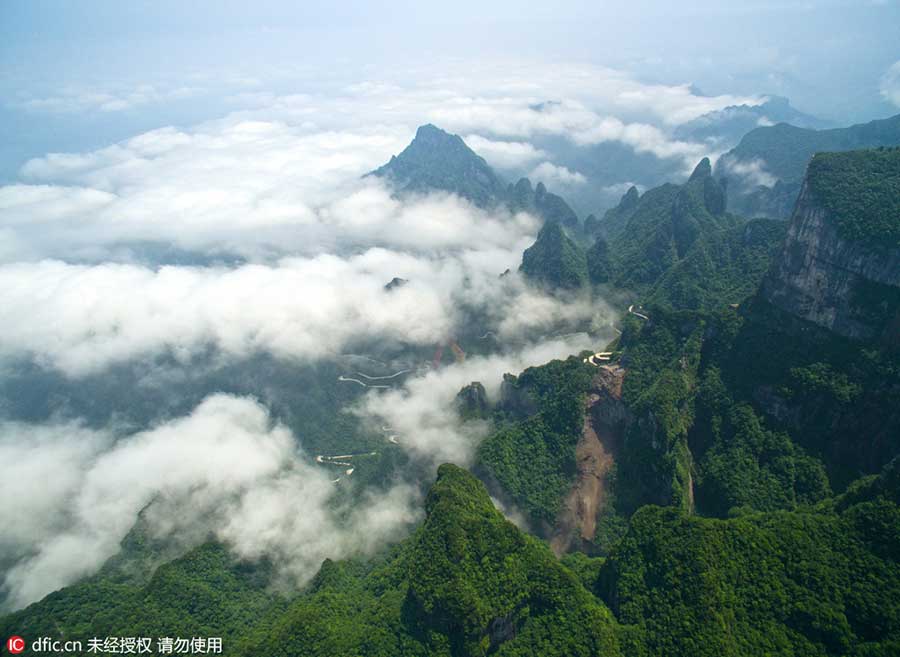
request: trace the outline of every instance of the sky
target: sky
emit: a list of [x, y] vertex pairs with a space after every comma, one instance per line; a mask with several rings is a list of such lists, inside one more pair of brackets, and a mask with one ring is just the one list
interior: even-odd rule
[[411, 2], [237, 2], [113, 1], [7, 0], [0, 5], [0, 90], [2, 97], [0, 136], [7, 148], [0, 158], [0, 180], [9, 180], [25, 160], [51, 150], [82, 150], [163, 125], [188, 125], [232, 110], [236, 93], [260, 87], [282, 93], [323, 89], [352, 80], [419, 79], [457, 63], [471, 71], [484, 61], [514, 61], [522, 65], [575, 64], [611, 67], [646, 83], [693, 84], [708, 95], [787, 95], [796, 107], [840, 124], [887, 116], [897, 111], [898, 73], [890, 69], [900, 58], [900, 3], [896, 0], [752, 0], [736, 3], [696, 0], [674, 3], [644, 0], [547, 3], [535, 6], [512, 1], [435, 3]]
[[[363, 176], [408, 145], [418, 125], [431, 122], [459, 135], [503, 174], [524, 172], [566, 196], [589, 184], [586, 174], [563, 164], [556, 155], [609, 144], [661, 162], [683, 178], [711, 146], [675, 137], [677, 127], [732, 105], [760, 105], [770, 93], [788, 96], [797, 108], [840, 124], [900, 112], [900, 12], [897, 2], [589, 2], [563, 2], [530, 7], [520, 2], [388, 3], [7, 1], [0, 3], [0, 234], [0, 375], [55, 377], [57, 391], [129, 366], [149, 380], [174, 380], [212, 362], [239, 366], [260, 355], [288, 363], [316, 364], [375, 341], [424, 351], [444, 343], [476, 315], [507, 350], [417, 374], [389, 394], [367, 393], [353, 412], [368, 423], [394, 427], [409, 455], [429, 463], [470, 461], [485, 427], [467, 426], [451, 410], [460, 386], [479, 379], [495, 399], [502, 374], [608, 344], [618, 312], [614, 301], [581, 295], [565, 298], [531, 288], [515, 271], [540, 227], [536, 217], [499, 208], [485, 209], [441, 192], [399, 199], [381, 180]], [[0, 398], [0, 462], [16, 462], [30, 486], [0, 480], [0, 522], [17, 530], [0, 537], [0, 609], [20, 607], [99, 568], [140, 516], [162, 537], [181, 532], [180, 521], [214, 533], [243, 558], [271, 555], [301, 582], [312, 576], [322, 559], [373, 549], [418, 518], [417, 489], [405, 480], [362, 501], [357, 513], [335, 507], [333, 484], [304, 450], [304, 436], [290, 434], [259, 398], [210, 393], [184, 415], [154, 418], [147, 426], [91, 426], [63, 399], [46, 418], [11, 417]], [[631, 181], [613, 179], [609, 188], [621, 195]], [[400, 289], [384, 289], [394, 276], [410, 281]], [[221, 453], [213, 463], [196, 456]]]

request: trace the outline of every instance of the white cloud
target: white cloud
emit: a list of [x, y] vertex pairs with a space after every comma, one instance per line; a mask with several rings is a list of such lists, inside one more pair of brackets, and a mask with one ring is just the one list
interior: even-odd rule
[[[310, 258], [286, 258], [272, 265], [245, 265], [234, 268], [168, 266], [156, 269], [126, 264], [77, 265], [53, 261], [0, 265], [0, 322], [4, 327], [0, 358], [12, 363], [26, 358], [72, 377], [99, 372], [111, 365], [168, 354], [185, 364], [211, 347], [221, 356], [237, 360], [262, 352], [288, 359], [316, 360], [329, 358], [353, 346], [377, 340], [415, 345], [433, 345], [464, 329], [468, 311], [476, 310], [488, 328], [510, 340], [588, 321], [599, 314], [609, 319], [613, 312], [599, 300], [566, 300], [548, 296], [527, 287], [517, 275], [498, 277], [503, 270], [516, 268], [531, 236], [504, 247], [462, 250], [434, 258], [375, 248], [347, 257], [324, 254]], [[383, 285], [397, 275], [411, 283], [388, 293]]]
[[35, 112], [68, 113], [95, 112], [112, 113], [132, 110], [143, 106], [196, 97], [204, 92], [203, 88], [181, 85], [172, 87], [160, 88], [151, 84], [140, 84], [130, 88], [120, 88], [104, 90], [93, 88], [66, 88], [55, 94], [44, 96], [29, 96], [14, 103], [23, 109]]
[[766, 170], [766, 164], [764, 160], [757, 158], [747, 161], [738, 159], [732, 156], [725, 156], [720, 161], [726, 173], [736, 176], [746, 186], [751, 187], [762, 186], [771, 187], [775, 185], [777, 178], [772, 174]]
[[338, 558], [367, 551], [406, 528], [416, 517], [416, 494], [403, 484], [382, 495], [359, 498], [345, 521], [339, 520], [344, 510], [334, 502], [336, 488], [329, 474], [305, 461], [288, 429], [272, 422], [265, 408], [249, 399], [217, 394], [206, 399], [189, 415], [136, 434], [114, 437], [112, 432], [91, 432], [75, 425], [42, 425], [0, 424], [0, 451], [4, 463], [16, 463], [18, 472], [27, 476], [0, 480], [0, 519], [12, 532], [4, 531], [2, 542], [6, 557], [15, 560], [1, 583], [8, 609], [19, 608], [96, 570], [119, 549], [119, 544], [141, 513], [153, 535], [194, 544], [213, 532], [241, 557], [254, 559], [266, 554], [299, 584], [311, 578], [325, 557]]
[[881, 80], [880, 85], [880, 92], [884, 99], [896, 106], [900, 108], [900, 61], [897, 61], [886, 71]]
[[[226, 355], [241, 358], [263, 350], [288, 358], [321, 359], [339, 353], [351, 340], [364, 338], [403, 339], [413, 344], [436, 343], [450, 330], [455, 311], [441, 277], [456, 281], [458, 274], [400, 254], [377, 249], [347, 260], [329, 255], [283, 261], [275, 266], [249, 265], [233, 269], [166, 267], [156, 270], [130, 265], [69, 265], [57, 261], [0, 266], [1, 314], [7, 330], [0, 353], [9, 360], [25, 356], [74, 376], [100, 370], [112, 364], [168, 352], [184, 363], [210, 345]], [[388, 294], [382, 286], [398, 273], [413, 280], [411, 284]]]
[[491, 166], [501, 169], [516, 169], [527, 166], [539, 159], [546, 158], [547, 153], [526, 142], [493, 140], [474, 134], [466, 136], [464, 140], [470, 148], [483, 157]]
[[[140, 256], [139, 244], [154, 243], [219, 256], [234, 254], [256, 260], [332, 248], [337, 242], [374, 240], [384, 246], [443, 248], [477, 237], [469, 228], [483, 226], [484, 221], [452, 218], [446, 208], [444, 228], [438, 241], [423, 229], [408, 231], [402, 220], [424, 224], [382, 193], [376, 215], [400, 214], [398, 222], [383, 221], [377, 228], [361, 217], [340, 216], [336, 208], [373, 207], [377, 182], [359, 178], [404, 148], [418, 124], [430, 121], [466, 136], [467, 142], [500, 168], [530, 167], [550, 157], [527, 140], [540, 136], [559, 136], [579, 146], [615, 140], [640, 152], [681, 161], [688, 172], [710, 147], [672, 139], [667, 127], [730, 104], [760, 102], [756, 98], [695, 96], [688, 86], [646, 85], [612, 69], [578, 66], [490, 65], [482, 66], [476, 74], [447, 67], [445, 74], [424, 78], [414, 72], [394, 71], [389, 77], [318, 93], [314, 84], [308, 93], [280, 95], [262, 90], [240, 100], [245, 108], [226, 118], [187, 129], [161, 128], [99, 150], [83, 153], [53, 153], [29, 161], [22, 169], [23, 183], [0, 188], [0, 262], [51, 257], [79, 260], [127, 259]], [[580, 174], [559, 169], [557, 179], [578, 184]], [[142, 86], [139, 91], [149, 97], [157, 87]], [[365, 227], [355, 234], [349, 227]]]
[[522, 215], [514, 218], [498, 211], [488, 214], [455, 197], [440, 195], [400, 203], [377, 179], [360, 177], [400, 149], [404, 140], [381, 135], [306, 131], [275, 122], [237, 121], [188, 132], [167, 128], [143, 134], [120, 144], [85, 154], [53, 154], [26, 163], [22, 175], [38, 184], [16, 184], [0, 188], [0, 261], [61, 257], [86, 260], [105, 259], [124, 246], [156, 241], [189, 251], [218, 254], [234, 253], [252, 259], [270, 258], [289, 253], [320, 251], [338, 246], [379, 244], [410, 249], [458, 248], [473, 243], [503, 245], [535, 229], [534, 220]]
[[[706, 147], [670, 139], [668, 128], [705, 112], [748, 99], [697, 97], [686, 87], [644, 85], [619, 72], [589, 67], [486, 68], [475, 75], [463, 70], [423, 79], [394, 78], [341, 86], [338, 91], [277, 95], [253, 81], [234, 84], [256, 91], [233, 98], [244, 110], [193, 128], [155, 130], [92, 152], [46, 155], [25, 164], [20, 182], [0, 188], [0, 366], [28, 359], [73, 379], [111, 366], [168, 354], [187, 368], [197, 354], [239, 361], [262, 351], [281, 359], [325, 360], [360, 343], [434, 345], [470, 328], [473, 315], [500, 340], [502, 354], [475, 358], [409, 379], [402, 389], [368, 395], [357, 411], [368, 421], [391, 424], [413, 456], [430, 464], [446, 460], [467, 463], [485, 430], [484, 424], [460, 424], [451, 406], [458, 389], [479, 379], [495, 398], [501, 375], [604, 343], [612, 311], [598, 299], [548, 297], [502, 271], [516, 268], [539, 227], [533, 216], [482, 210], [446, 193], [398, 200], [377, 180], [360, 177], [406, 147], [417, 125], [430, 121], [463, 135], [474, 149], [499, 168], [528, 168], [554, 184], [582, 184], [583, 174], [558, 166], [528, 139], [554, 135], [579, 146], [613, 140], [693, 167]], [[2, 586], [16, 607], [95, 570], [112, 553], [140, 513], [160, 536], [186, 533], [193, 540], [209, 529], [245, 558], [269, 555], [302, 582], [324, 559], [374, 547], [414, 518], [415, 492], [400, 484], [384, 494], [359, 500], [353, 509], [337, 508], [329, 478], [305, 460], [290, 433], [253, 400], [214, 395], [188, 415], [130, 435], [113, 427], [92, 432], [78, 424], [0, 425], [0, 462], [14, 462], [30, 481], [15, 490], [0, 487], [0, 520], [17, 528], [0, 539], [0, 560], [13, 560]], [[65, 97], [45, 106], [53, 111], [120, 111], [158, 101], [166, 91], [143, 89], [138, 96], [127, 92]], [[237, 265], [165, 266], [140, 250], [145, 242], [187, 252], [200, 263], [244, 257]], [[583, 332], [547, 341], [541, 337], [573, 327], [590, 330], [600, 344]], [[397, 275], [411, 282], [389, 293], [382, 286]]]
[[348, 85], [341, 97], [326, 97], [313, 94], [259, 97], [259, 107], [237, 113], [242, 116], [298, 122], [305, 121], [324, 129], [341, 126], [357, 111], [369, 125], [407, 125], [410, 137], [415, 126], [429, 121], [457, 133], [474, 136], [493, 141], [522, 141], [540, 135], [562, 136], [578, 146], [616, 140], [640, 151], [653, 153], [659, 157], [684, 159], [688, 169], [709, 152], [704, 145], [674, 140], [669, 136], [670, 129], [707, 113], [735, 105], [759, 105], [766, 97], [729, 95], [698, 96], [689, 85], [645, 84], [618, 70], [594, 66], [501, 61], [484, 63], [475, 71], [445, 65], [443, 75], [432, 72], [425, 78], [419, 72], [398, 70], [363, 85]]
[[[356, 412], [374, 427], [388, 425], [397, 436], [400, 445], [411, 452], [417, 459], [433, 465], [449, 461], [460, 464], [468, 464], [473, 457], [477, 446], [490, 429], [486, 422], [476, 421], [461, 423], [455, 409], [454, 400], [460, 389], [474, 381], [482, 382], [490, 401], [497, 403], [502, 375], [507, 372], [518, 373], [530, 366], [596, 347], [597, 343], [584, 332], [570, 336], [542, 341], [505, 354], [471, 358], [409, 380], [402, 388], [379, 392], [371, 392], [364, 398]], [[607, 337], [611, 337], [613, 330], [606, 328]]]
[[550, 186], [558, 185], [564, 187], [581, 185], [587, 182], [586, 176], [576, 171], [573, 171], [564, 166], [556, 165], [546, 161], [541, 163], [533, 169], [529, 175], [530, 179], [536, 182], [540, 181]]
[[606, 193], [612, 196], [623, 196], [631, 187], [635, 187], [640, 193], [644, 193], [644, 187], [641, 185], [630, 181], [626, 181], [605, 186], [601, 189]]

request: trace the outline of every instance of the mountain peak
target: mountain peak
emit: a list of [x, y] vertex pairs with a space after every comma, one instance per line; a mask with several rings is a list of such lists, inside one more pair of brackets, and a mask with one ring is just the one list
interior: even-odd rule
[[457, 148], [461, 146], [468, 150], [468, 148], [460, 137], [457, 135], [449, 133], [431, 123], [418, 127], [414, 138], [410, 145], [419, 144], [426, 144], [431, 147], [438, 146]]
[[557, 220], [547, 220], [539, 232], [536, 242], [524, 251], [520, 271], [531, 281], [550, 288], [558, 288], [573, 289], [583, 287], [587, 281], [587, 262], [583, 250], [568, 237], [561, 222]]
[[710, 161], [708, 157], [704, 157], [697, 165], [694, 170], [688, 181], [692, 181], [711, 177], [712, 173], [712, 169]]
[[640, 193], [636, 186], [632, 185], [622, 197], [619, 204], [619, 208], [623, 210], [629, 210], [636, 207], [640, 199]]
[[426, 124], [419, 127], [413, 140], [400, 154], [392, 157], [389, 162], [369, 174], [389, 180], [398, 192], [423, 193], [438, 190], [454, 193], [482, 207], [490, 206], [505, 198], [505, 186], [484, 159], [471, 150], [459, 136], [445, 131], [432, 124]]

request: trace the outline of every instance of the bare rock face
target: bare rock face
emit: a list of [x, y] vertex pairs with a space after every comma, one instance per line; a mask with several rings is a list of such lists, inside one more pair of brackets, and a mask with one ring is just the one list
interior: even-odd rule
[[479, 382], [472, 382], [460, 390], [456, 397], [456, 404], [458, 412], [463, 419], [484, 418], [490, 416], [490, 408], [485, 389], [483, 385]]
[[499, 406], [504, 412], [514, 417], [521, 418], [529, 417], [537, 412], [538, 408], [537, 404], [529, 392], [527, 388], [521, 387], [517, 383], [517, 377], [508, 373], [503, 375], [503, 379], [500, 390], [500, 401]]
[[771, 303], [799, 318], [809, 321], [843, 336], [856, 339], [888, 338], [900, 328], [900, 249], [875, 250], [869, 245], [843, 239], [838, 233], [835, 221], [814, 197], [808, 182], [804, 182], [790, 224], [782, 251], [763, 283], [762, 294]]
[[585, 401], [585, 410], [582, 434], [576, 446], [576, 477], [557, 518], [550, 542], [551, 548], [558, 556], [574, 548], [586, 549], [595, 536], [598, 515], [604, 511], [608, 496], [608, 476], [617, 459], [630, 415], [621, 398], [625, 370], [615, 365], [607, 365], [599, 367]]

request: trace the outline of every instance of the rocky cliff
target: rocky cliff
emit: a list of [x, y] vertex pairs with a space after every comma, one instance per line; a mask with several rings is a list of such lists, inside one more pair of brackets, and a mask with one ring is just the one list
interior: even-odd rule
[[[900, 251], [889, 241], [852, 239], [841, 229], [845, 219], [832, 210], [816, 190], [815, 181], [808, 178], [803, 183], [783, 247], [763, 283], [762, 294], [768, 301], [795, 316], [811, 322], [844, 336], [857, 339], [895, 339], [900, 328]], [[866, 195], [870, 183], [862, 182], [847, 189], [848, 194]], [[900, 215], [892, 220], [900, 225]]]

